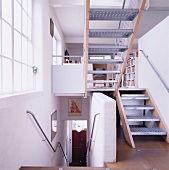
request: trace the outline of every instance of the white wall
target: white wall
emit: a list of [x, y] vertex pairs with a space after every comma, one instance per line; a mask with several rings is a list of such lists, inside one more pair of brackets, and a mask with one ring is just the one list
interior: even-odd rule
[[[60, 98], [54, 96], [51, 92], [51, 75], [52, 53], [52, 39], [49, 33], [49, 22], [52, 15], [51, 10], [49, 7], [48, 0], [36, 0], [34, 8], [35, 19], [37, 19], [34, 23], [36, 28], [34, 34], [35, 53], [35, 57], [43, 57], [43, 63], [34, 62], [39, 65], [39, 69], [37, 75], [39, 77], [39, 81], [36, 82], [38, 86], [42, 91], [15, 96], [12, 97], [0, 98], [0, 134], [1, 138], [0, 143], [0, 169], [7, 170], [18, 170], [22, 166], [46, 166], [63, 165], [63, 158], [59, 149], [54, 153], [48, 145], [47, 142], [42, 141], [44, 138], [34, 122], [30, 116], [31, 115], [26, 114], [26, 110], [30, 110], [34, 112], [39, 122], [44, 130], [46, 134], [49, 139], [51, 138], [51, 115], [56, 109], [58, 112], [58, 120], [60, 119]], [[58, 141], [64, 142], [64, 132], [66, 125], [64, 121], [58, 121], [58, 128], [58, 132], [52, 144], [53, 144], [54, 148], [56, 143]], [[43, 74], [43, 78], [41, 79], [39, 74]]]
[[77, 93], [83, 94], [84, 92], [84, 65], [82, 64], [66, 64], [64, 65], [53, 65], [53, 70], [52, 68], [53, 74], [52, 73], [53, 81], [53, 93], [57, 94], [55, 95], [64, 94], [68, 94], [72, 93], [79, 94]]
[[94, 116], [95, 114], [100, 113], [97, 117], [96, 120], [91, 148], [91, 152], [89, 152], [89, 166], [102, 167], [103, 167], [105, 162], [116, 162], [116, 103], [113, 99], [106, 96], [101, 93], [93, 93], [91, 101], [91, 113], [89, 122], [90, 126], [89, 134], [90, 133], [91, 133]]
[[169, 17], [168, 17], [165, 19], [146, 34], [141, 38], [139, 40], [139, 47], [138, 68], [138, 86], [147, 88], [150, 92], [167, 125], [168, 125], [169, 128], [169, 118], [168, 114], [169, 108], [168, 102], [169, 104], [169, 94], [147, 61], [143, 55], [140, 51], [140, 50], [144, 50], [148, 57], [157, 69], [169, 86], [169, 55], [169, 30], [168, 32], [169, 24]]

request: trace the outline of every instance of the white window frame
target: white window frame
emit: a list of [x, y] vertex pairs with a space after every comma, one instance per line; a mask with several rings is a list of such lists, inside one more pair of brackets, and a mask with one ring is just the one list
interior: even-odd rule
[[[29, 14], [28, 9], [26, 12], [25, 10], [18, 0], [13, 0], [11, 0], [12, 4], [12, 24], [9, 24], [6, 20], [2, 18], [2, 1], [4, 0], [0, 0], [0, 37], [2, 37], [2, 22], [4, 22], [11, 26], [12, 34], [12, 54], [11, 58], [10, 58], [6, 56], [2, 55], [2, 38], [0, 38], [0, 96], [3, 95], [14, 95], [17, 93], [23, 94], [28, 92], [32, 92], [36, 90], [35, 87], [34, 83], [35, 79], [35, 74], [33, 74], [34, 59], [33, 52], [33, 42], [32, 38], [33, 34], [32, 28], [33, 28], [33, 0], [32, 1], [31, 14], [32, 16], [27, 15]], [[2, 76], [3, 72], [2, 67], [2, 60], [5, 59], [5, 58], [11, 61], [12, 65], [12, 90], [11, 88], [9, 92], [4, 92], [3, 85], [3, 81]], [[16, 29], [14, 27], [14, 5], [15, 1], [21, 6], [21, 33]], [[15, 31], [21, 35], [21, 45], [20, 49], [21, 55], [21, 61], [16, 60], [14, 57], [14, 33]], [[21, 69], [21, 73], [17, 73], [22, 75], [20, 75], [21, 83], [21, 87], [19, 90], [15, 90], [14, 87], [14, 64], [16, 63], [20, 64]], [[27, 34], [26, 36], [23, 32], [22, 24], [23, 10], [26, 14], [26, 17], [30, 19], [31, 23], [31, 39], [29, 39], [28, 34], [28, 20], [27, 23]], [[22, 38], [24, 38], [26, 40], [27, 44], [27, 61], [24, 63], [22, 59], [23, 59], [22, 42]], [[28, 61], [28, 42], [31, 44], [32, 48], [32, 62], [31, 65]], [[23, 84], [23, 80], [25, 76], [26, 76], [27, 81], [26, 82], [28, 87], [24, 89]], [[22, 68], [24, 67], [27, 68], [27, 75], [24, 75], [23, 76], [23, 72]], [[29, 87], [29, 78], [31, 79], [31, 83]], [[31, 76], [29, 76], [30, 73]], [[29, 1], [31, 0], [26, 0]]]

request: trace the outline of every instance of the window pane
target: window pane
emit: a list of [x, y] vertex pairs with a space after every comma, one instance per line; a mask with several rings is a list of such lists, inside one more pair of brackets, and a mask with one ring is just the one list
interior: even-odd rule
[[12, 58], [12, 35], [11, 26], [10, 26], [6, 23], [3, 21], [2, 22], [2, 54], [7, 57]]
[[27, 12], [28, 6], [27, 1], [30, 1], [28, 0], [22, 0], [22, 5], [25, 11]]
[[14, 8], [14, 28], [18, 30], [20, 33], [21, 31], [21, 7], [17, 1], [15, 1]]
[[12, 61], [10, 59], [2, 58], [2, 85], [3, 93], [7, 93], [12, 92]]
[[33, 90], [33, 74], [32, 67], [28, 67], [28, 90]]
[[24, 10], [22, 10], [22, 33], [26, 35], [24, 36], [27, 36], [27, 19], [28, 17]]
[[28, 20], [28, 36], [29, 40], [31, 40], [32, 32], [31, 34], [32, 30], [31, 21], [29, 17]]
[[2, 76], [1, 67], [2, 69], [1, 60], [1, 55], [0, 58], [0, 95], [2, 92], [2, 83], [1, 85], [2, 81]]
[[23, 36], [22, 38], [22, 62], [26, 64], [27, 64], [27, 41]]
[[28, 0], [28, 14], [31, 19], [32, 17], [32, 0]]
[[12, 1], [10, 0], [2, 0], [2, 18], [6, 20], [8, 23], [12, 24]]
[[33, 60], [32, 49], [32, 45], [29, 41], [28, 44], [28, 65], [33, 66]]
[[17, 62], [14, 62], [14, 91], [16, 92], [21, 91], [21, 64]]
[[28, 77], [27, 66], [26, 65], [22, 65], [22, 90], [26, 91], [28, 88]]
[[1, 44], [2, 42], [1, 43], [2, 39], [1, 36], [2, 38], [1, 31], [1, 17], [0, 20], [0, 54], [2, 54], [1, 49]]
[[14, 31], [14, 59], [18, 61], [21, 61], [21, 34], [20, 34], [16, 31]]

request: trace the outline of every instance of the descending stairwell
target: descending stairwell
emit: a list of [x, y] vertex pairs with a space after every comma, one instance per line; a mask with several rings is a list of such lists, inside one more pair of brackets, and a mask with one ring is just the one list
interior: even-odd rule
[[118, 107], [119, 109], [120, 116], [122, 123], [123, 128], [125, 137], [129, 144], [134, 148], [136, 147], [134, 141], [133, 136], [136, 135], [161, 135], [168, 143], [169, 141], [169, 136], [167, 126], [166, 127], [164, 121], [160, 115], [156, 106], [147, 90], [142, 88], [137, 88], [129, 89], [131, 88], [127, 88], [125, 89], [119, 89], [119, 91], [116, 98]]

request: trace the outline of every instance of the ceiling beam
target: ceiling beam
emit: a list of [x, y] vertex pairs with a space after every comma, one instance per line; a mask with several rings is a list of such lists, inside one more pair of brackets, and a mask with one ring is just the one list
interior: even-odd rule
[[76, 38], [78, 37], [67, 37], [63, 40], [65, 40], [65, 43], [84, 43], [84, 38], [82, 37]]
[[149, 0], [149, 9], [147, 10], [168, 10], [169, 8], [169, 0], [159, 0], [161, 1], [157, 0]]
[[76, 6], [80, 6], [84, 5], [84, 0], [50, 0], [50, 6], [55, 7], [63, 7]]
[[[50, 0], [50, 6], [55, 7], [64, 7], [79, 6], [84, 6], [84, 2], [86, 1], [83, 0]], [[124, 0], [105, 0], [107, 1], [99, 0], [92, 0], [91, 4], [90, 5], [90, 6], [95, 7], [102, 7], [106, 8], [115, 7], [122, 7], [123, 1]]]

